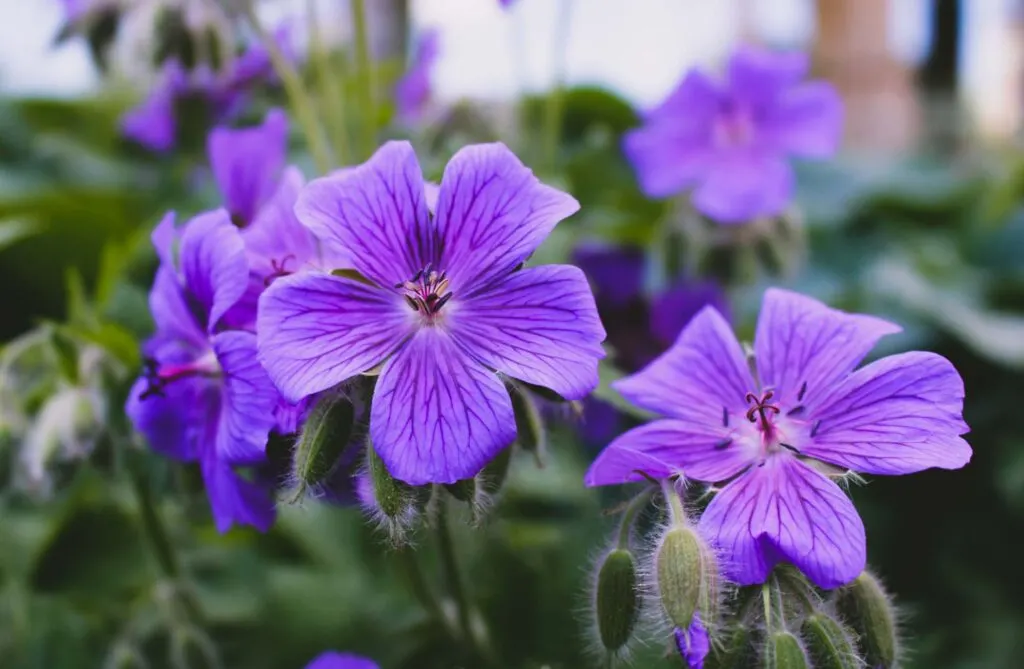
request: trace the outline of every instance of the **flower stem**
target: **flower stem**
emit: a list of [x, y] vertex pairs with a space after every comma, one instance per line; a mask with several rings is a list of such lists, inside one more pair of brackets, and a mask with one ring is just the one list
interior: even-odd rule
[[631, 501], [622, 514], [617, 543], [617, 547], [621, 549], [627, 548], [634, 520], [647, 505], [655, 489], [653, 486], [649, 486], [639, 494]]
[[317, 82], [320, 95], [325, 99], [326, 115], [325, 124], [327, 128], [336, 161], [334, 167], [347, 164], [349, 153], [348, 129], [346, 124], [344, 98], [342, 90], [338, 83], [339, 78], [343, 80], [342, 76], [337, 76], [331, 71], [330, 54], [319, 29], [320, 23], [316, 6], [316, 0], [307, 0], [306, 9], [310, 40], [310, 49], [314, 66], [316, 70]]
[[670, 517], [672, 525], [678, 527], [686, 524], [687, 518], [682, 502], [672, 480], [668, 479], [662, 481], [662, 490], [670, 511]]
[[406, 547], [397, 551], [402, 566], [408, 580], [414, 596], [432, 617], [436, 618], [439, 622], [451, 631], [447, 618], [444, 614], [443, 609], [435, 594], [427, 582], [420, 565], [413, 551]]
[[546, 101], [545, 116], [544, 148], [546, 156], [545, 165], [552, 173], [556, 168], [558, 152], [561, 139], [565, 92], [566, 58], [571, 22], [572, 0], [560, 0], [555, 30], [554, 54], [554, 86]]
[[357, 157], [361, 160], [368, 158], [373, 151], [376, 144], [375, 75], [370, 50], [365, 0], [350, 0], [351, 13], [356, 52], [355, 57], [359, 88], [363, 127], [359, 134], [364, 139], [363, 155]]

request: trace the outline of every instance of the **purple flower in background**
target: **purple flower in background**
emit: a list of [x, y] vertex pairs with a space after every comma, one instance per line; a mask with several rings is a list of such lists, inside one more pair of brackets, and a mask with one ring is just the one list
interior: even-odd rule
[[258, 213], [278, 191], [287, 157], [288, 122], [283, 111], [276, 109], [269, 112], [261, 126], [241, 129], [215, 128], [208, 137], [207, 150], [214, 177], [232, 221], [238, 227], [244, 229], [254, 222]]
[[154, 450], [181, 461], [199, 461], [218, 531], [225, 532], [235, 523], [248, 524], [265, 531], [274, 519], [273, 503], [265, 490], [237, 475], [232, 465], [251, 465], [263, 462], [268, 434], [274, 423], [273, 411], [278, 402], [278, 394], [256, 358], [256, 336], [251, 332], [223, 330], [223, 317], [244, 293], [249, 277], [242, 238], [223, 209], [195, 216], [179, 234], [170, 213], [154, 231], [153, 240], [161, 261], [149, 298], [157, 333], [143, 345], [147, 371], [132, 388], [125, 410], [137, 429], [147, 437]]
[[410, 484], [449, 483], [471, 477], [516, 437], [511, 399], [500, 374], [552, 389], [567, 399], [583, 398], [598, 384], [597, 366], [604, 334], [584, 273], [572, 266], [521, 267], [558, 221], [579, 209], [573, 197], [544, 185], [502, 144], [475, 145], [460, 150], [446, 166], [434, 217], [429, 215], [422, 172], [412, 148], [407, 142], [388, 142], [364, 165], [310, 182], [300, 195], [295, 213], [321, 240], [349, 250], [358, 276], [308, 273], [277, 279], [260, 299], [258, 321], [260, 359], [285, 398], [296, 401], [381, 365], [371, 406], [370, 437], [392, 475]]
[[856, 366], [882, 336], [900, 331], [898, 327], [879, 318], [836, 311], [810, 298], [779, 289], [766, 291], [755, 339], [756, 375], [725, 320], [713, 308], [705, 308], [689, 323], [670, 350], [638, 374], [617, 382], [614, 387], [633, 403], [668, 417], [625, 433], [609, 445], [589, 469], [585, 483], [595, 486], [679, 475], [709, 483], [724, 483], [701, 517], [700, 528], [724, 553], [726, 574], [740, 585], [763, 582], [776, 562], [792, 562], [820, 587], [833, 588], [853, 580], [865, 567], [865, 527], [846, 494], [819, 470], [816, 460], [862, 473], [896, 475], [932, 468], [959, 469], [971, 459], [971, 448], [960, 436], [969, 430], [961, 415], [964, 392], [961, 378], [949, 360], [929, 352], [910, 352], [881, 359], [854, 371]]
[[705, 659], [710, 651], [710, 637], [699, 616], [695, 614], [694, 619], [687, 630], [675, 629], [674, 633], [677, 649], [687, 669], [703, 669]]
[[403, 121], [410, 122], [417, 120], [422, 113], [431, 95], [430, 75], [440, 53], [440, 34], [436, 29], [429, 29], [421, 35], [413, 61], [408, 71], [396, 84], [395, 97], [398, 114]]
[[175, 110], [178, 98], [188, 87], [188, 75], [178, 60], [170, 60], [165, 63], [160, 81], [141, 104], [125, 113], [121, 120], [121, 131], [124, 136], [155, 152], [165, 152], [171, 150], [176, 142], [177, 134]]
[[699, 70], [692, 70], [662, 104], [644, 116], [643, 125], [624, 136], [624, 150], [635, 170], [642, 189], [650, 197], [668, 197], [693, 188], [692, 203], [702, 213], [723, 223], [742, 223], [757, 217], [778, 215], [791, 201], [795, 181], [787, 157], [826, 158], [836, 152], [841, 136], [843, 110], [838, 92], [827, 82], [802, 82], [810, 67], [805, 53], [775, 53], [752, 47], [742, 47], [732, 55], [724, 81], [718, 82]]
[[379, 666], [374, 662], [366, 658], [350, 654], [329, 651], [320, 655], [307, 665], [304, 669], [379, 669]]

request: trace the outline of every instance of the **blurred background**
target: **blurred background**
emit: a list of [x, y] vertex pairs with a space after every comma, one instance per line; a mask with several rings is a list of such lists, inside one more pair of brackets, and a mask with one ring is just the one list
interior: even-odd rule
[[[930, 471], [902, 478], [873, 478], [852, 493], [867, 526], [870, 563], [898, 598], [907, 635], [906, 668], [1013, 669], [1024, 667], [1024, 430], [1019, 419], [1024, 387], [1024, 2], [1000, 0], [518, 0], [505, 9], [495, 0], [366, 0], [378, 106], [347, 115], [355, 162], [386, 137], [410, 137], [430, 178], [463, 143], [502, 139], [543, 178], [579, 198], [582, 213], [563, 223], [538, 255], [541, 262], [575, 260], [593, 277], [613, 353], [607, 375], [630, 372], [672, 342], [650, 334], [651, 307], [675, 274], [715, 283], [742, 335], [750, 336], [764, 287], [784, 284], [839, 307], [884, 316], [905, 327], [875, 354], [923, 347], [949, 356], [965, 378], [974, 459], [963, 471]], [[122, 132], [124, 115], [159, 89], [161, 71], [149, 55], [167, 40], [151, 6], [186, 2], [92, 0], [89, 21], [72, 20], [70, 1], [0, 1], [0, 340], [0, 668], [159, 667], [297, 668], [328, 647], [375, 656], [384, 668], [460, 667], [421, 619], [393, 554], [354, 509], [311, 501], [281, 508], [277, 525], [265, 536], [247, 528], [216, 534], [195, 471], [160, 459], [129, 433], [121, 406], [139, 365], [138, 342], [152, 330], [145, 301], [155, 262], [147, 237], [164, 210], [191, 214], [217, 205], [202, 142], [211, 119], [179, 111], [175, 146], [155, 152]], [[676, 207], [644, 197], [620, 149], [620, 138], [694, 66], [716, 71], [741, 42], [807, 51], [814, 75], [837, 86], [846, 108], [843, 148], [832, 161], [798, 164], [798, 197], [785, 229], [731, 237], [710, 251], [675, 227]], [[576, 420], [550, 410], [544, 468], [521, 452], [484, 532], [461, 527], [460, 548], [472, 571], [471, 583], [508, 667], [590, 667], [582, 619], [592, 559], [608, 542], [617, 492], [585, 490], [581, 477], [592, 455], [633, 421], [605, 384]], [[338, 71], [343, 106], [360, 84], [352, 65], [353, 24], [346, 0], [258, 2], [264, 25], [292, 22], [299, 55], [322, 48]], [[413, 119], [397, 114], [391, 92], [429, 29], [439, 33], [439, 54], [429, 71], [429, 97]], [[602, 293], [599, 272], [580, 252], [593, 246], [639, 254], [642, 288], [622, 302]], [[288, 106], [279, 82], [268, 76], [223, 123], [252, 125], [272, 106]], [[292, 131], [292, 158], [310, 178], [318, 171], [298, 130]], [[679, 666], [656, 642], [639, 650], [638, 666]], [[300, 55], [296, 65], [306, 81], [318, 81], [313, 60]], [[179, 588], [187, 588], [199, 611], [180, 611]], [[96, 18], [116, 6], [116, 30]], [[163, 518], [163, 536], [152, 534], [153, 513]]]

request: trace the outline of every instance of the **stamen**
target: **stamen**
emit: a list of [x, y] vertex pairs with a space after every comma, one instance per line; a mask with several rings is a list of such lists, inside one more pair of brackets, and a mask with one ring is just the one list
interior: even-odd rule
[[722, 450], [730, 446], [733, 442], [733, 438], [726, 438], [714, 444], [714, 450]]
[[723, 427], [728, 428], [729, 426], [729, 415], [727, 407], [723, 406], [722, 413], [722, 423]]
[[783, 442], [779, 442], [779, 445], [795, 453], [800, 454], [800, 450], [793, 446], [789, 444]]
[[811, 438], [815, 437], [821, 425], [822, 420], [817, 420], [812, 427], [810, 434]]
[[411, 309], [427, 316], [433, 316], [451, 299], [452, 294], [449, 290], [449, 282], [446, 272], [434, 270], [430, 264], [420, 270], [410, 279], [395, 285], [402, 292]]
[[805, 407], [802, 405], [798, 405], [787, 412], [787, 416], [796, 416], [801, 414], [805, 411]]
[[807, 390], [807, 384], [805, 380], [802, 384], [798, 392], [797, 399], [798, 403], [802, 401]]

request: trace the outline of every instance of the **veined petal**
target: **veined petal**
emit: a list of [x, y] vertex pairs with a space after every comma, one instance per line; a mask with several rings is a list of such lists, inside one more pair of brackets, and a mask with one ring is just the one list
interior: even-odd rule
[[924, 352], [912, 352], [884, 358], [854, 372], [810, 410], [808, 418], [818, 426], [813, 437], [800, 449], [806, 455], [860, 472], [891, 475], [911, 473], [934, 467], [952, 470], [964, 466], [972, 456], [971, 447], [959, 436], [970, 430], [962, 417], [964, 390], [963, 381], [951, 363], [940, 355]]
[[305, 667], [305, 669], [379, 669], [379, 666], [374, 662], [366, 658], [350, 654], [331, 651], [321, 654]]
[[435, 234], [430, 228], [422, 172], [412, 147], [407, 141], [393, 141], [385, 144], [365, 163], [357, 167], [338, 171], [309, 183], [300, 195], [294, 211], [297, 216], [320, 240], [352, 253], [352, 265], [366, 277], [387, 288], [408, 280], [429, 264], [437, 260]]
[[213, 337], [212, 343], [224, 376], [219, 418], [215, 441], [215, 446], [218, 458], [234, 464], [254, 463], [264, 460], [268, 435], [276, 421], [274, 413], [280, 397], [258, 360], [255, 334], [246, 332], [232, 331], [218, 334]]
[[268, 490], [253, 482], [244, 479], [233, 470], [230, 464], [216, 457], [215, 449], [210, 448], [201, 459], [201, 468], [216, 527], [220, 533], [225, 533], [235, 524], [250, 525], [263, 532], [267, 531], [273, 523], [276, 513], [273, 501]]
[[875, 345], [880, 338], [900, 331], [899, 326], [871, 316], [845, 313], [828, 307], [814, 299], [785, 290], [772, 288], [765, 292], [755, 338], [755, 349], [761, 385], [775, 389], [775, 401], [791, 407], [803, 402], [809, 404], [826, 393], [848, 374]]
[[146, 380], [139, 378], [132, 387], [125, 408], [126, 413], [136, 430], [145, 436], [153, 450], [165, 456], [182, 461], [194, 461], [198, 455], [198, 441], [204, 430], [206, 416], [204, 400], [207, 396], [209, 382], [203, 379], [185, 379], [168, 385], [163, 393], [142, 397], [150, 385]]
[[316, 273], [306, 273], [277, 279], [260, 297], [257, 321], [259, 359], [276, 386], [289, 401], [295, 402], [309, 395], [331, 387], [384, 361], [412, 334], [413, 326], [412, 313], [395, 293], [346, 278]]
[[178, 277], [172, 267], [161, 265], [157, 271], [149, 296], [149, 306], [157, 331], [161, 337], [182, 340], [197, 349], [206, 347], [207, 337], [202, 324], [197, 319], [197, 315], [190, 309]]
[[842, 137], [843, 117], [842, 101], [834, 86], [826, 82], [809, 82], [794, 87], [780, 94], [758, 121], [758, 135], [778, 150], [793, 155], [810, 158], [827, 158], [834, 154], [838, 148]]
[[435, 220], [443, 246], [440, 268], [448, 273], [456, 297], [463, 298], [475, 291], [484, 289], [493, 278], [505, 276], [528, 257], [548, 235], [557, 223], [580, 209], [578, 203], [570, 195], [541, 183], [504, 144], [494, 143], [468, 146], [458, 151], [446, 166], [440, 189]]
[[715, 496], [700, 519], [700, 528], [726, 557], [723, 566], [727, 576], [738, 585], [750, 585], [764, 582], [774, 565], [785, 560], [795, 565], [817, 586], [827, 589], [835, 588], [854, 580], [864, 568], [866, 559], [866, 540], [863, 524], [852, 503], [839, 487], [822, 475], [788, 454], [776, 454], [733, 481]]
[[781, 213], [791, 200], [794, 186], [794, 179], [792, 170], [783, 155], [757, 147], [741, 147], [718, 152], [706, 167], [706, 172], [694, 190], [692, 198], [695, 207], [701, 212], [722, 223], [744, 223], [761, 216], [771, 216]]
[[168, 211], [154, 229], [151, 235], [151, 241], [162, 266], [168, 267], [173, 271], [175, 267], [174, 256], [178, 239], [176, 228], [176, 215], [174, 211]]
[[705, 176], [719, 153], [712, 143], [712, 130], [711, 126], [701, 130], [689, 131], [675, 126], [667, 121], [655, 122], [627, 132], [623, 137], [622, 149], [634, 170], [641, 189], [647, 196], [655, 198], [667, 197], [680, 192]]
[[516, 429], [511, 400], [507, 390], [499, 378], [467, 355], [446, 333], [435, 327], [427, 327], [417, 332], [386, 364], [379, 377], [372, 401], [370, 431], [374, 446], [393, 477], [410, 484], [451, 483], [475, 476], [494, 456], [514, 440]]
[[246, 291], [249, 275], [244, 243], [236, 227], [232, 225], [226, 210], [219, 209], [193, 217], [185, 227], [181, 237], [180, 258], [180, 270], [186, 290], [197, 302], [207, 320], [205, 324], [208, 331], [213, 331], [223, 314], [239, 300]]
[[517, 379], [549, 388], [570, 400], [582, 399], [598, 385], [597, 362], [605, 355], [600, 343], [606, 337], [588, 284], [582, 270], [572, 266], [552, 265], [521, 270], [457, 305], [451, 316], [451, 332], [464, 350], [488, 366]]
[[586, 474], [585, 481], [587, 486], [610, 485], [641, 481], [647, 478], [662, 479], [679, 474], [692, 479], [709, 482], [721, 481], [733, 476], [752, 464], [759, 454], [739, 442], [732, 442], [729, 436], [730, 430], [718, 424], [710, 424], [702, 421], [667, 419], [655, 421], [628, 431], [617, 438], [597, 457]]
[[780, 52], [752, 46], [745, 46], [736, 50], [730, 60], [728, 67], [728, 80], [730, 93], [737, 98], [753, 106], [768, 104], [790, 87], [798, 84], [807, 74], [809, 67], [809, 60], [806, 54], [801, 52]]
[[615, 389], [638, 406], [669, 416], [726, 427], [742, 420], [747, 409], [745, 395], [755, 388], [744, 354], [729, 325], [715, 309], [709, 306], [701, 310], [683, 330], [671, 348], [641, 371], [612, 384]]
[[288, 125], [286, 116], [282, 110], [274, 109], [269, 112], [261, 125], [252, 128], [234, 129], [220, 127], [213, 130], [208, 137], [207, 149], [215, 180], [225, 201], [225, 206], [241, 227], [251, 224], [261, 206], [276, 189], [276, 185], [286, 159]]

